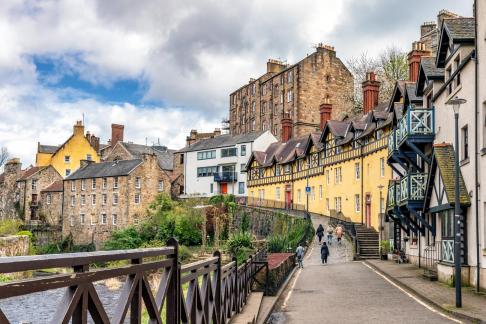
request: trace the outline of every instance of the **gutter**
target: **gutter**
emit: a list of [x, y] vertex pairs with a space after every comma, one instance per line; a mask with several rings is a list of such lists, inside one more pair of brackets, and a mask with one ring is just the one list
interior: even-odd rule
[[475, 117], [474, 121], [475, 133], [474, 159], [475, 165], [475, 210], [476, 243], [476, 292], [480, 292], [480, 252], [479, 221], [479, 188], [480, 184], [479, 181], [478, 158], [479, 153], [478, 146], [478, 113], [479, 115], [478, 102], [479, 104], [478, 95], [479, 95], [478, 90], [479, 86], [478, 81], [478, 67], [479, 69], [478, 60], [478, 47], [477, 43], [479, 38], [478, 37], [477, 9], [478, 1], [474, 1], [474, 8], [475, 30], [475, 52], [474, 56], [475, 66]]

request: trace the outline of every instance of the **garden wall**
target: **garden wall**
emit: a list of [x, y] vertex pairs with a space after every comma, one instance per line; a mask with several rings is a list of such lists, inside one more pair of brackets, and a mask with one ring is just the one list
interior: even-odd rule
[[29, 254], [30, 240], [29, 236], [25, 235], [13, 235], [9, 236], [0, 237], [0, 256], [21, 256]]

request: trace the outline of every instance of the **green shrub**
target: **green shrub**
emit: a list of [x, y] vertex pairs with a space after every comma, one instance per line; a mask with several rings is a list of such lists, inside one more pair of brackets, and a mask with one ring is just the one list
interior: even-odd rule
[[227, 245], [229, 253], [233, 256], [237, 256], [240, 249], [245, 248], [249, 248], [250, 250], [253, 246], [252, 245], [252, 237], [250, 233], [246, 232], [237, 232], [229, 237], [228, 242], [227, 240]]
[[287, 250], [287, 242], [286, 237], [285, 237], [281, 235], [271, 235], [267, 240], [267, 246], [268, 252], [273, 253], [277, 253], [286, 252]]
[[0, 236], [15, 235], [19, 230], [22, 223], [20, 220], [14, 219], [5, 219], [7, 220], [0, 221]]
[[128, 227], [128, 228], [112, 232], [110, 239], [105, 242], [104, 247], [105, 250], [109, 250], [132, 249], [138, 248], [144, 243], [140, 237], [139, 233], [135, 227]]
[[216, 205], [221, 204], [225, 202], [225, 199], [223, 195], [214, 195], [216, 196], [212, 196], [209, 200], [209, 203], [213, 205]]
[[247, 232], [250, 230], [251, 226], [250, 218], [247, 213], [243, 213], [241, 221], [240, 230], [243, 232]]
[[202, 214], [197, 210], [192, 209], [176, 218], [175, 231], [175, 236], [179, 239], [179, 243], [183, 245], [192, 246], [201, 244], [202, 240], [202, 228], [204, 220]]
[[390, 252], [392, 252], [392, 248], [391, 244], [389, 240], [381, 240], [380, 242], [380, 246], [382, 254], [386, 254]]
[[178, 257], [179, 262], [183, 262], [187, 261], [191, 259], [193, 255], [192, 251], [187, 247], [179, 244]]

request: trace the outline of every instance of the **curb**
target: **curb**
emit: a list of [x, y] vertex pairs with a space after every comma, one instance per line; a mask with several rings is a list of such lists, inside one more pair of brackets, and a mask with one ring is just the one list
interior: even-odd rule
[[444, 308], [443, 306], [429, 298], [418, 292], [414, 289], [395, 278], [390, 275], [366, 260], [362, 260], [362, 262], [370, 267], [409, 293], [414, 295], [431, 306], [447, 314], [452, 315], [457, 318], [475, 323], [486, 323], [486, 321], [483, 321], [482, 319], [471, 316], [448, 309]]
[[275, 297], [275, 299], [273, 303], [270, 307], [268, 312], [263, 319], [263, 322], [257, 322], [260, 323], [265, 323], [273, 312], [274, 309], [276, 304], [280, 298], [283, 292], [287, 287], [291, 280], [294, 276], [298, 268], [296, 265], [293, 269], [282, 284], [279, 290], [276, 295], [271, 297]]

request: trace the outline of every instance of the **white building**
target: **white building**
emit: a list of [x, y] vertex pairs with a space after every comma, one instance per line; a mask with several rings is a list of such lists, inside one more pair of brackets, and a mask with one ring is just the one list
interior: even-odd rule
[[239, 196], [247, 195], [247, 189], [246, 185], [247, 177], [245, 168], [253, 150], [264, 151], [272, 143], [278, 141], [269, 131], [265, 131], [233, 136], [229, 134], [222, 135], [212, 138], [200, 140], [193, 144], [184, 148], [177, 153], [183, 153], [184, 193], [183, 197], [198, 196], [206, 197], [218, 194], [233, 194]]

